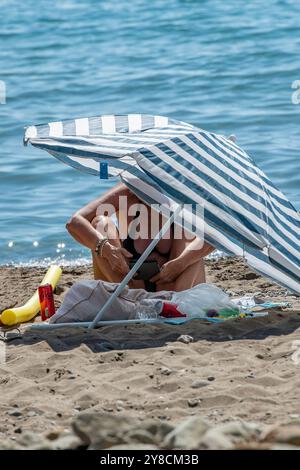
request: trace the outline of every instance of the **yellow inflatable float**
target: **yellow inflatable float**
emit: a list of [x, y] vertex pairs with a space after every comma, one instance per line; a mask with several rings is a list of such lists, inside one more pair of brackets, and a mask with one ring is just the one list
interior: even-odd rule
[[[1, 322], [5, 325], [9, 325], [9, 326], [29, 321], [35, 317], [40, 310], [40, 305], [39, 301], [38, 290], [37, 290], [34, 295], [30, 298], [26, 304], [20, 307], [9, 309], [3, 311], [0, 317]], [[61, 267], [53, 265], [48, 270], [40, 285], [47, 284], [51, 284], [53, 289], [54, 289], [58, 282], [62, 273]]]

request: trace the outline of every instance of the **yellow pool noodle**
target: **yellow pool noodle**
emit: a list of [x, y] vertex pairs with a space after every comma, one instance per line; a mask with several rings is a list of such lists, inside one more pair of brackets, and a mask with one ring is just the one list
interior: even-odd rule
[[[36, 316], [40, 309], [40, 305], [38, 293], [38, 289], [34, 294], [26, 303], [26, 304], [20, 307], [9, 309], [3, 311], [0, 317], [1, 322], [5, 325], [13, 325], [29, 321]], [[61, 267], [53, 265], [49, 268], [40, 285], [47, 284], [51, 284], [53, 289], [54, 289], [58, 282], [62, 273]]]

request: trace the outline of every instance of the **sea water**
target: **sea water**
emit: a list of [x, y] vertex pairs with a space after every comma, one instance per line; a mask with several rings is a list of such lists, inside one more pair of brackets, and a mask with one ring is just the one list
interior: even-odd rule
[[254, 159], [296, 207], [300, 210], [300, 139], [299, 124], [300, 110], [298, 89], [300, 85], [300, 37], [299, 32], [300, 2], [286, 1], [187, 0], [126, 0], [110, 1], [88, 0], [1, 0], [0, 6], [0, 263], [30, 264], [37, 263], [46, 265], [55, 260], [80, 264], [90, 259], [89, 252], [73, 240], [65, 229], [65, 224], [73, 212], [104, 192], [113, 182], [104, 182], [65, 166], [46, 153], [22, 144], [24, 126], [68, 118], [111, 113], [142, 113], [159, 114], [186, 121], [206, 129], [227, 135], [236, 134], [239, 143]]

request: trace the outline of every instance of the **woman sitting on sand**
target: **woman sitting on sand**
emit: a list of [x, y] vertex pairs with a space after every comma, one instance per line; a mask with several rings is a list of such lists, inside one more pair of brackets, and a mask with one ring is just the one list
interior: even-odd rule
[[[129, 271], [129, 260], [138, 258], [151, 242], [151, 236], [141, 236], [141, 227], [150, 227], [156, 213], [157, 228], [153, 231], [151, 226], [151, 233], [155, 236], [161, 228], [164, 222], [163, 217], [140, 201], [125, 185], [121, 183], [114, 187], [99, 198], [91, 202], [75, 213], [65, 227], [76, 241], [92, 250], [94, 273], [95, 278], [110, 282], [119, 283]], [[203, 257], [213, 251], [213, 247], [194, 236], [186, 237], [183, 230], [180, 239], [174, 237], [174, 225], [157, 244], [155, 250], [149, 255], [148, 260], [156, 260], [160, 271], [150, 280], [155, 289], [148, 289], [150, 284], [141, 280], [134, 279], [128, 284], [132, 288], [146, 288], [146, 290], [169, 290], [180, 291], [185, 290], [205, 281], [205, 274]], [[108, 207], [113, 207], [118, 220], [118, 229], [114, 222], [111, 211], [104, 209]], [[120, 227], [126, 227], [126, 237], [120, 237]], [[119, 201], [124, 201], [126, 198], [126, 212]], [[135, 226], [134, 235], [132, 231], [132, 226]]]

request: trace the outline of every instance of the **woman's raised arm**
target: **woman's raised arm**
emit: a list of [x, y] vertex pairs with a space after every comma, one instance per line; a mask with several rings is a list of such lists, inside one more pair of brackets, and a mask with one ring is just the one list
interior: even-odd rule
[[98, 207], [105, 204], [111, 204], [117, 212], [119, 208], [119, 196], [128, 196], [129, 190], [122, 182], [112, 188], [108, 191], [98, 198], [92, 201], [74, 213], [66, 225], [67, 230], [75, 240], [88, 248], [93, 250], [96, 246], [99, 240], [104, 237], [93, 227], [92, 222], [96, 216]]

